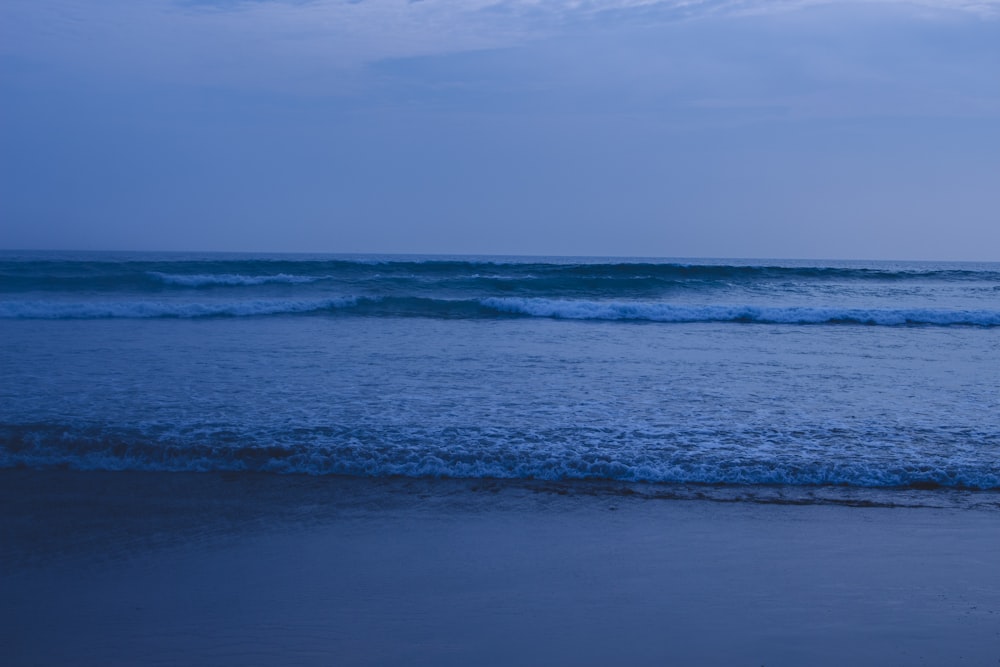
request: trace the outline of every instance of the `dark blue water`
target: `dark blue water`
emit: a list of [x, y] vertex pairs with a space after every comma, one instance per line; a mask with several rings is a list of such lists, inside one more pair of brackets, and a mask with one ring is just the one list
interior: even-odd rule
[[396, 475], [759, 485], [999, 489], [1000, 478], [1000, 264], [641, 260], [0, 253], [0, 465], [123, 470], [218, 470], [378, 476]]

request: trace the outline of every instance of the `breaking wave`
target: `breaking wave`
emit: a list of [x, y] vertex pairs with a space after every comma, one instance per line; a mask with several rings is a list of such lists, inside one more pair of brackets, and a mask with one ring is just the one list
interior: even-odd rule
[[152, 271], [147, 274], [165, 284], [187, 287], [228, 286], [254, 286], [268, 284], [303, 284], [315, 282], [323, 278], [318, 276], [307, 276], [283, 274], [269, 275], [212, 274], [170, 274]]
[[401, 281], [413, 285], [447, 285], [467, 289], [499, 289], [516, 292], [524, 290], [545, 296], [593, 290], [624, 295], [638, 289], [683, 287], [705, 289], [760, 285], [775, 287], [791, 284], [932, 284], [979, 285], [991, 290], [1000, 286], [1000, 267], [993, 265], [944, 264], [834, 263], [827, 265], [716, 262], [620, 261], [553, 258], [549, 261], [507, 258], [337, 258], [283, 257], [240, 259], [219, 255], [210, 257], [98, 259], [90, 256], [64, 260], [0, 257], [0, 291], [157, 291], [180, 288], [287, 286], [364, 281]]
[[250, 317], [281, 315], [320, 315], [334, 313], [378, 317], [420, 317], [469, 319], [507, 317], [533, 317], [575, 320], [638, 321], [665, 323], [747, 323], [813, 325], [833, 324], [879, 326], [951, 326], [1000, 327], [1000, 311], [915, 308], [896, 309], [735, 305], [693, 305], [657, 302], [554, 299], [515, 297], [490, 297], [479, 299], [447, 299], [407, 296], [392, 297], [339, 296], [319, 299], [261, 299], [186, 301], [176, 299], [101, 301], [38, 300], [30, 301], [0, 301], [0, 319], [72, 319]]
[[[947, 449], [930, 444], [915, 450], [901, 445], [911, 439], [906, 433], [817, 433], [780, 452], [761, 444], [791, 436], [775, 432], [725, 433], [735, 441], [729, 448], [704, 440], [704, 434], [663, 434], [651, 439], [639, 434], [625, 446], [601, 429], [585, 428], [526, 433], [466, 429], [438, 431], [343, 428], [299, 429], [294, 436], [262, 440], [235, 428], [188, 438], [124, 429], [30, 424], [0, 426], [0, 467], [66, 468], [79, 470], [216, 471], [379, 477], [393, 476], [482, 479], [589, 480], [692, 484], [818, 486], [830, 485], [865, 488], [951, 488], [1000, 490], [1000, 464], [983, 465], [982, 450], [992, 448], [996, 433], [965, 433], [963, 445]], [[850, 445], [852, 439], [875, 436], [899, 443], [891, 457]], [[841, 444], [842, 456], [830, 457], [830, 437]]]
[[640, 302], [610, 302], [529, 298], [486, 298], [481, 303], [498, 311], [532, 316], [567, 319], [626, 320], [677, 323], [716, 322], [734, 322], [784, 324], [853, 324], [891, 326], [912, 325], [932, 325], [941, 326], [960, 325], [989, 327], [1000, 326], [1000, 311], [962, 311], [923, 309], [878, 309], [799, 307], [767, 307], [744, 305], [686, 305]]

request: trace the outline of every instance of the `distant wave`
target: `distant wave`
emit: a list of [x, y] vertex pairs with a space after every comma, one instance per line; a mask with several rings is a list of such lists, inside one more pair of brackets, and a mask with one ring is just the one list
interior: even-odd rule
[[[966, 433], [950, 447], [936, 447], [936, 454], [908, 452], [906, 434], [894, 434], [900, 445], [894, 457], [864, 454], [847, 446], [841, 456], [831, 456], [830, 445], [804, 441], [801, 448], [780, 452], [763, 445], [782, 436], [776, 433], [743, 434], [752, 440], [743, 443], [737, 456], [729, 449], [700, 446], [697, 440], [670, 448], [660, 441], [638, 442], [623, 450], [599, 444], [606, 432], [584, 429], [571, 433], [488, 433], [483, 431], [434, 433], [342, 428], [297, 431], [302, 443], [255, 443], [254, 436], [227, 429], [216, 438], [204, 431], [195, 438], [179, 440], [130, 430], [36, 424], [32, 425], [0, 425], [0, 467], [61, 467], [80, 470], [137, 470], [175, 472], [224, 471], [374, 477], [439, 477], [477, 479], [596, 480], [639, 482], [729, 485], [843, 486], [867, 488], [932, 488], [1000, 489], [1000, 464], [988, 454], [995, 449], [995, 433]], [[876, 434], [854, 433], [855, 438], [880, 437]], [[954, 434], [940, 433], [939, 438], [951, 438]], [[843, 433], [826, 436], [843, 439]]]
[[147, 274], [165, 284], [189, 287], [220, 286], [252, 286], [275, 283], [294, 284], [312, 283], [322, 279], [321, 277], [283, 274], [269, 275], [212, 274], [170, 274], [152, 271]]
[[45, 291], [160, 291], [173, 288], [252, 287], [267, 285], [306, 285], [328, 281], [407, 284], [425, 289], [437, 286], [469, 290], [468, 296], [499, 296], [520, 291], [554, 297], [591, 291], [603, 297], [628, 296], [637, 290], [704, 289], [763, 286], [777, 292], [790, 285], [827, 283], [857, 285], [950, 283], [963, 288], [992, 289], [1000, 285], [1000, 270], [996, 265], [922, 264], [838, 264], [830, 265], [729, 263], [633, 262], [512, 259], [364, 259], [219, 259], [99, 261], [89, 260], [0, 260], [0, 292]]
[[348, 307], [356, 303], [357, 299], [350, 297], [316, 300], [247, 300], [191, 303], [183, 301], [119, 301], [97, 302], [23, 301], [0, 302], [0, 319], [92, 319], [125, 318], [131, 319], [164, 318], [235, 317], [319, 312]]
[[193, 302], [180, 300], [64, 301], [0, 301], [0, 319], [196, 318], [338, 313], [367, 316], [469, 319], [519, 316], [574, 320], [641, 321], [665, 323], [696, 323], [701, 322], [817, 325], [920, 326], [959, 326], [1000, 327], [1000, 311], [911, 308], [907, 309], [870, 309], [827, 307], [775, 307], [747, 305], [686, 305], [655, 302], [569, 300], [511, 297], [492, 297], [480, 299], [439, 299], [423, 297], [372, 297], [344, 296], [324, 299], [255, 299]]

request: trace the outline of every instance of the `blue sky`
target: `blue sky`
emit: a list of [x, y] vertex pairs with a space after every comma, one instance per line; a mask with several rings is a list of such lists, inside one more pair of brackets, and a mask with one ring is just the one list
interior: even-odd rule
[[375, 252], [1000, 260], [1000, 2], [947, 1], [785, 2], [443, 0], [279, 1], [4, 0], [0, 16], [0, 248]]

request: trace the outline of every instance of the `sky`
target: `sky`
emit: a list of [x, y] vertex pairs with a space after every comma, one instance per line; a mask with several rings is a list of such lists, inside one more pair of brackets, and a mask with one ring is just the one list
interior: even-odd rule
[[228, 0], [5, 0], [0, 5], [0, 249], [34, 249], [486, 254], [853, 259], [1000, 260], [1000, 0], [873, 0], [851, 3], [816, 0]]

